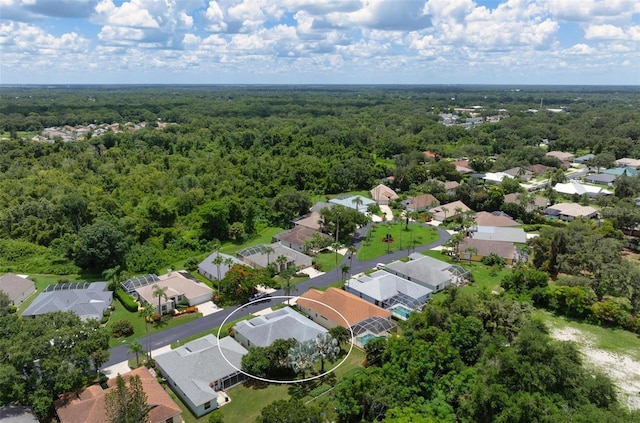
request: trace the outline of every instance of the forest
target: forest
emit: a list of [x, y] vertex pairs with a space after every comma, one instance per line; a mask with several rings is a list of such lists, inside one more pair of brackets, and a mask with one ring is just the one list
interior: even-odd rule
[[[639, 87], [367, 86], [94, 86], [2, 87], [0, 94], [0, 272], [75, 275], [94, 280], [117, 271], [130, 275], [152, 273], [195, 262], [226, 241], [240, 244], [269, 227], [288, 229], [291, 220], [306, 213], [310, 205], [341, 193], [369, 190], [385, 178], [401, 197], [430, 193], [443, 203], [460, 199], [475, 211], [506, 211], [540, 236], [529, 243], [530, 263], [516, 268], [500, 281], [502, 294], [463, 295], [463, 290], [452, 289], [401, 325], [399, 336], [366, 344], [366, 367], [341, 379], [331, 397], [332, 416], [339, 422], [543, 422], [640, 421], [640, 415], [620, 405], [613, 384], [603, 375], [585, 368], [575, 345], [551, 339], [546, 326], [529, 315], [534, 305], [573, 318], [640, 332], [640, 269], [622, 254], [637, 241], [627, 236], [640, 224], [640, 212], [633, 199], [640, 196], [640, 176], [616, 179], [614, 195], [593, 200], [581, 197], [571, 199], [599, 208], [602, 220], [550, 223], [521, 204], [505, 204], [503, 195], [521, 191], [508, 181], [489, 187], [457, 172], [453, 160], [465, 158], [476, 173], [540, 164], [550, 167], [548, 178], [562, 180], [562, 162], [545, 155], [545, 149], [595, 155], [594, 161], [605, 166], [622, 157], [640, 158], [640, 91]], [[320, 421], [326, 410], [292, 400], [277, 402], [263, 410], [258, 422], [275, 422], [285, 412], [295, 421]], [[29, 368], [23, 384], [14, 386], [9, 383], [21, 365], [14, 352], [15, 360], [0, 369], [0, 386], [12, 386], [15, 396], [28, 400], [29, 389], [54, 390], [60, 387], [38, 386], [40, 369]], [[441, 114], [476, 106], [480, 116], [500, 118], [470, 127], [443, 124]], [[0, 325], [11, 335], [2, 340], [4, 350], [23, 337], [20, 327], [30, 326], [0, 306]], [[76, 131], [79, 127], [90, 128], [83, 139], [36, 141], [32, 138], [53, 127]], [[98, 361], [104, 360], [104, 334], [99, 330], [85, 349], [97, 352]], [[81, 373], [60, 384], [73, 389], [82, 382]], [[458, 181], [462, 184], [451, 193], [436, 181]], [[67, 316], [54, 316], [50, 326], [55, 329]], [[105, 134], [92, 133], [101, 124], [111, 125]], [[546, 190], [542, 194], [552, 201], [561, 200]], [[46, 410], [51, 404], [43, 400], [39, 409]]]

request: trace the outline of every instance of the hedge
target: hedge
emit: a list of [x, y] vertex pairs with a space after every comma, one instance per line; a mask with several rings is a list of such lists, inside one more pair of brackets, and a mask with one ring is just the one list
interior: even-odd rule
[[124, 307], [126, 309], [131, 312], [138, 312], [138, 304], [123, 290], [120, 288], [115, 289], [115, 295]]

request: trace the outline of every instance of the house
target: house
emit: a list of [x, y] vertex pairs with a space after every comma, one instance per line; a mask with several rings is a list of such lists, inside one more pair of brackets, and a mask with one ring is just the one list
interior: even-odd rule
[[8, 273], [0, 277], [0, 290], [7, 294], [12, 305], [16, 306], [20, 304], [28, 297], [35, 292], [35, 283], [28, 278], [16, 275], [12, 273]]
[[313, 321], [328, 329], [338, 326], [349, 328], [367, 319], [374, 317], [390, 320], [391, 314], [389, 311], [377, 306], [341, 289], [332, 287], [324, 291], [313, 289], [309, 290], [300, 296], [297, 302], [297, 307]]
[[321, 216], [319, 211], [313, 211], [306, 215], [297, 218], [292, 221], [294, 227], [298, 226], [318, 231], [322, 228], [321, 221]]
[[24, 311], [22, 317], [33, 317], [50, 312], [63, 311], [73, 311], [83, 320], [93, 319], [100, 320], [103, 316], [104, 311], [112, 305], [113, 293], [109, 291], [107, 282], [81, 282], [79, 283], [72, 283], [54, 284], [47, 286]]
[[[530, 197], [532, 202], [526, 204], [525, 209], [528, 212], [533, 212], [531, 211], [542, 209], [548, 206], [549, 203], [547, 198], [535, 195], [537, 196]], [[513, 203], [522, 205], [522, 202], [517, 193], [512, 193], [504, 195], [504, 203]]]
[[[175, 309], [180, 302], [186, 300], [190, 306], [198, 305], [211, 300], [213, 295], [213, 290], [203, 283], [195, 279], [188, 278], [180, 272], [171, 272], [166, 275], [160, 276], [158, 281], [135, 289], [135, 295], [139, 301], [147, 303], [155, 306], [159, 304], [160, 309], [156, 309], [156, 313], [163, 314], [168, 313]], [[153, 296], [157, 288], [164, 289], [165, 296]]]
[[486, 183], [500, 184], [504, 178], [510, 178], [512, 179], [516, 177], [504, 172], [488, 172], [483, 175], [481, 179]]
[[317, 230], [298, 225], [288, 231], [278, 234], [273, 237], [273, 242], [279, 242], [280, 244], [299, 252], [304, 253], [307, 251], [307, 246], [305, 242], [310, 239], [316, 234], [322, 238], [331, 239], [329, 235], [323, 233]]
[[393, 309], [400, 306], [406, 310], [421, 310], [427, 300], [431, 298], [432, 290], [424, 286], [388, 272], [384, 270], [377, 270], [369, 275], [365, 275], [349, 279], [345, 284], [345, 290], [350, 293], [375, 305], [388, 309]]
[[0, 421], [4, 423], [37, 423], [39, 422], [38, 418], [34, 415], [30, 407], [7, 405], [4, 406], [0, 406]]
[[434, 220], [442, 222], [446, 219], [472, 210], [461, 201], [453, 201], [455, 202], [445, 204], [431, 209], [430, 211], [433, 215]]
[[[278, 267], [282, 270], [289, 267], [294, 267], [297, 269], [308, 267], [312, 265], [312, 258], [300, 252], [279, 243], [275, 243], [268, 245], [262, 244], [244, 249], [238, 252], [237, 255], [243, 263], [253, 267], [261, 268], [265, 268], [271, 264]], [[286, 262], [281, 264], [276, 260], [281, 256], [286, 258]]]
[[485, 257], [493, 253], [504, 259], [506, 264], [509, 265], [516, 261], [518, 254], [514, 243], [510, 242], [478, 239], [466, 238], [459, 243], [458, 248], [461, 259], [472, 261], [480, 261]]
[[[233, 256], [221, 253], [216, 251], [203, 260], [198, 266], [198, 273], [200, 274], [209, 280], [213, 281], [218, 279], [222, 280], [231, 267], [236, 264], [243, 264], [240, 260]], [[222, 257], [222, 263], [216, 266], [215, 262], [218, 256]]]
[[446, 194], [452, 195], [455, 193], [455, 189], [459, 186], [460, 186], [460, 183], [456, 181], [445, 181], [443, 184], [446, 192], [448, 193]]
[[559, 203], [548, 207], [542, 212], [549, 216], [554, 216], [561, 220], [567, 221], [571, 221], [577, 218], [582, 217], [589, 219], [597, 216], [598, 211], [592, 207], [588, 206], [583, 206], [576, 203]]
[[469, 174], [474, 172], [474, 170], [469, 167], [469, 161], [467, 160], [459, 160], [454, 162], [455, 167], [457, 172], [464, 175], [465, 174]]
[[471, 238], [477, 239], [499, 241], [518, 243], [527, 243], [527, 238], [526, 233], [522, 228], [508, 227], [484, 226], [476, 226], [470, 234]]
[[554, 157], [558, 159], [561, 162], [569, 162], [573, 160], [575, 156], [574, 154], [568, 152], [556, 151], [551, 151], [546, 153], [546, 156], [550, 157]]
[[240, 370], [242, 357], [249, 352], [231, 337], [218, 338], [210, 334], [190, 342], [170, 351], [160, 354], [154, 357], [159, 371], [171, 388], [186, 405], [196, 417], [201, 417], [217, 408], [228, 399], [221, 391], [228, 389], [244, 381], [247, 377]]
[[632, 167], [626, 166], [628, 167], [620, 167], [609, 169], [604, 170], [602, 173], [604, 174], [608, 174], [617, 176], [621, 176], [624, 175], [629, 177], [636, 176], [639, 174], [638, 169], [634, 168], [636, 167]]
[[432, 207], [440, 205], [440, 202], [431, 194], [424, 194], [417, 196], [408, 198], [402, 202], [405, 207], [407, 211], [416, 212], [429, 209]]
[[599, 174], [595, 174], [589, 175], [584, 178], [584, 181], [588, 183], [595, 184], [610, 186], [613, 186], [613, 183], [618, 176], [614, 174], [604, 173]]
[[577, 164], [585, 164], [591, 160], [595, 158], [595, 155], [591, 153], [584, 155], [573, 159], [573, 162]]
[[538, 176], [542, 176], [549, 170], [555, 168], [539, 164], [535, 164], [527, 167], [526, 169], [530, 171], [535, 175]]
[[604, 195], [608, 195], [612, 194], [612, 192], [603, 188], [590, 185], [583, 184], [575, 181], [571, 181], [566, 183], [559, 183], [555, 185], [553, 189], [557, 192], [562, 194], [571, 195], [586, 195], [590, 197], [595, 197]]
[[[112, 420], [107, 417], [105, 396], [116, 387], [116, 378], [112, 378], [107, 383], [107, 388], [103, 389], [99, 384], [92, 385], [78, 393], [67, 393], [54, 402], [55, 409], [60, 423], [82, 423], [86, 422], [99, 423], [108, 423]], [[181, 410], [146, 367], [140, 367], [122, 376], [127, 383], [132, 376], [140, 377], [143, 390], [146, 395], [146, 401], [150, 409], [147, 422], [152, 423], [182, 423]]]
[[532, 171], [525, 168], [519, 167], [514, 167], [501, 172], [515, 178], [517, 177], [524, 181], [528, 181], [533, 177], [533, 173]]
[[377, 185], [377, 186], [370, 190], [370, 194], [374, 201], [378, 204], [383, 205], [387, 205], [393, 200], [398, 199], [398, 194], [394, 190], [387, 186], [382, 184]]
[[405, 262], [400, 260], [390, 263], [385, 266], [386, 271], [400, 277], [423, 286], [434, 292], [438, 292], [443, 290], [448, 286], [452, 284], [456, 285], [468, 276], [469, 272], [459, 266], [454, 265], [434, 258], [417, 253], [413, 253], [409, 255], [409, 261]]
[[490, 213], [485, 211], [475, 213], [475, 224], [478, 226], [491, 226], [508, 227], [519, 226], [520, 224], [514, 220], [509, 216], [505, 213], [501, 212], [494, 212]]
[[617, 167], [627, 167], [640, 168], [640, 159], [628, 158], [622, 158], [615, 161]]
[[369, 206], [377, 203], [375, 201], [360, 195], [356, 195], [354, 196], [342, 196], [334, 198], [329, 200], [330, 203], [353, 209], [366, 214]]
[[301, 343], [314, 339], [320, 334], [328, 332], [325, 328], [301, 315], [289, 307], [285, 307], [265, 315], [256, 317], [252, 319], [240, 321], [234, 325], [235, 339], [243, 346], [248, 349], [253, 346], [262, 347], [270, 346], [275, 340], [280, 339], [286, 340], [292, 338]]

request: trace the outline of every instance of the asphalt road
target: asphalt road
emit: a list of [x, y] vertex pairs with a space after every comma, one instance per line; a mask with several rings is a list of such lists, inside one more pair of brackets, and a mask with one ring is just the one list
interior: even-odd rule
[[[346, 255], [335, 270], [297, 284], [293, 293], [304, 293], [310, 288], [321, 288], [340, 280], [342, 276], [340, 269], [343, 263], [351, 266], [350, 273], [355, 274], [371, 269], [378, 263], [387, 263], [405, 257], [412, 251], [420, 252], [431, 249], [447, 242], [451, 235], [441, 228], [434, 228], [439, 232], [440, 238], [433, 243], [417, 246], [410, 251], [406, 249], [390, 253], [372, 260], [360, 261], [354, 256], [351, 262]], [[234, 306], [204, 317], [140, 338], [139, 341], [145, 349], [155, 350], [185, 338], [220, 326], [223, 320], [241, 306]], [[232, 316], [234, 320], [285, 301], [277, 297], [244, 307]], [[129, 353], [127, 345], [121, 345], [110, 349], [111, 355], [109, 361], [103, 365], [103, 368], [125, 361], [135, 356], [135, 354]], [[357, 231], [355, 235], [355, 245], [359, 246], [370, 226], [365, 226]], [[281, 289], [271, 295], [275, 297], [285, 295]]]

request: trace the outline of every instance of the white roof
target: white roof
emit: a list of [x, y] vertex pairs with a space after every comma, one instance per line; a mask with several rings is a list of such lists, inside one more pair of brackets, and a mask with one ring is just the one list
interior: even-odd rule
[[580, 195], [585, 194], [612, 194], [612, 192], [603, 188], [584, 184], [575, 181], [571, 181], [566, 183], [559, 183], [554, 186], [554, 190], [559, 193], [571, 195], [576, 194]]
[[500, 241], [504, 241], [518, 243], [526, 243], [527, 239], [525, 231], [521, 228], [509, 227], [483, 226], [477, 226], [474, 232], [471, 233], [471, 237], [474, 239]]
[[505, 178], [514, 178], [513, 176], [503, 172], [487, 172], [483, 178], [485, 181], [500, 182]]
[[[188, 279], [178, 272], [173, 272], [170, 274], [160, 276], [160, 280], [152, 284], [137, 288], [136, 291], [140, 297], [150, 304], [157, 304], [159, 298], [152, 296], [156, 285], [161, 288], [167, 288], [164, 293], [170, 298], [178, 295], [182, 295], [190, 300], [206, 295], [213, 295], [213, 290], [203, 283]], [[161, 305], [169, 301], [161, 297]]]
[[628, 158], [622, 158], [615, 161], [616, 165], [619, 166], [639, 167], [640, 167], [640, 159]]
[[583, 206], [579, 204], [575, 203], [559, 203], [548, 207], [547, 209], [552, 209], [557, 211], [561, 214], [574, 217], [586, 216], [590, 216], [594, 215], [598, 212], [595, 208], [588, 206]]
[[236, 332], [249, 340], [252, 346], [266, 347], [271, 345], [276, 339], [288, 339], [292, 338], [299, 342], [305, 342], [315, 338], [318, 334], [328, 332], [325, 328], [306, 318], [289, 307], [285, 307], [268, 314], [251, 319], [238, 322], [234, 327]]
[[346, 284], [349, 287], [373, 299], [383, 302], [399, 294], [404, 294], [414, 299], [419, 299], [427, 296], [433, 291], [428, 288], [382, 270], [371, 273], [369, 276], [366, 275], [348, 280]]
[[[375, 201], [365, 197], [358, 195], [354, 196], [343, 198], [334, 198], [329, 200], [329, 202], [335, 204], [350, 208], [355, 210], [357, 208], [361, 213], [366, 213], [368, 206], [375, 203]], [[355, 198], [359, 198], [362, 202], [362, 203], [356, 206], [354, 202]]]

